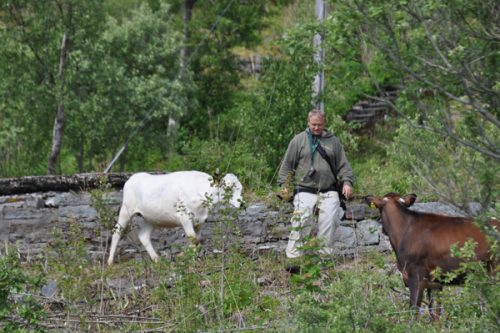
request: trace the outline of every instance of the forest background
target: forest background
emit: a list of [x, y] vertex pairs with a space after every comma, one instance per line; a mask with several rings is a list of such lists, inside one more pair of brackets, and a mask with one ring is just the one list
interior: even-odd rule
[[[314, 1], [268, 0], [245, 1], [217, 0], [80, 1], [70, 0], [47, 1], [7, 0], [0, 5], [0, 177], [49, 174], [68, 174], [104, 171], [118, 151], [124, 148], [112, 171], [168, 171], [196, 169], [212, 173], [233, 172], [241, 178], [249, 193], [266, 194], [276, 181], [276, 172], [289, 140], [306, 126], [306, 116], [312, 105], [312, 80], [319, 69], [325, 70], [325, 91], [316, 98], [323, 101], [329, 119], [328, 128], [341, 139], [357, 175], [356, 192], [360, 194], [415, 191], [420, 197], [440, 199], [464, 207], [473, 199], [498, 212], [499, 118], [499, 6], [497, 1], [426, 0], [398, 1], [327, 1], [328, 17], [320, 23], [314, 16]], [[383, 91], [397, 89], [398, 98], [390, 102], [394, 113], [370, 130], [345, 121], [343, 117], [360, 99], [383, 99]], [[313, 37], [317, 32], [323, 36], [322, 47], [326, 55], [323, 65], [314, 61]], [[259, 72], [243, 69], [249, 59], [259, 59]]]

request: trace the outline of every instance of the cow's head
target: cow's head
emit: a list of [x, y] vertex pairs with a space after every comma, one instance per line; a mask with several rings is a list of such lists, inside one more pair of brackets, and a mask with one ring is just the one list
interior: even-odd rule
[[414, 194], [409, 194], [402, 197], [398, 194], [393, 192], [390, 192], [381, 198], [371, 195], [369, 195], [364, 198], [366, 203], [372, 208], [376, 208], [381, 209], [390, 201], [398, 202], [406, 207], [410, 207], [415, 203], [417, 196]]
[[240, 208], [243, 201], [242, 194], [243, 187], [241, 183], [238, 179], [234, 174], [229, 173], [224, 176], [221, 181], [220, 186], [223, 191], [230, 191], [229, 203], [236, 208]]

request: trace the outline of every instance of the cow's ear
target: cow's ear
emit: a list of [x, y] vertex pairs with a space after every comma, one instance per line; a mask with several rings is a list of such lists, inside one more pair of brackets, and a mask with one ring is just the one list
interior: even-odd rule
[[382, 208], [385, 203], [385, 201], [378, 198], [372, 195], [369, 195], [364, 198], [364, 199], [368, 206], [369, 206], [372, 208]]
[[416, 194], [408, 194], [402, 198], [402, 203], [407, 207], [408, 207], [412, 206], [415, 202], [417, 197]]

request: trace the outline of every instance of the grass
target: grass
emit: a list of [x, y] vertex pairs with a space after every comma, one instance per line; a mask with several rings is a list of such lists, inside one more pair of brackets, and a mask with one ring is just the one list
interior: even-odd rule
[[[23, 263], [23, 271], [35, 275], [39, 274], [44, 262], [43, 272], [46, 281], [55, 280], [58, 288], [54, 297], [42, 298], [37, 290], [30, 290], [45, 310], [46, 316], [39, 316], [38, 326], [45, 330], [87, 332], [203, 332], [333, 332], [337, 331], [388, 332], [456, 332], [494, 329], [496, 319], [484, 304], [479, 306], [465, 303], [471, 296], [459, 289], [446, 288], [443, 296], [445, 306], [443, 320], [432, 322], [428, 316], [417, 316], [408, 309], [408, 293], [395, 266], [395, 261], [391, 253], [367, 253], [349, 257], [321, 258], [315, 255], [306, 256], [302, 262], [304, 269], [300, 275], [292, 276], [284, 270], [285, 263], [284, 254], [275, 252], [250, 257], [239, 250], [237, 246], [228, 246], [223, 253], [208, 253], [199, 249], [187, 249], [170, 260], [162, 259], [157, 265], [148, 260], [132, 260], [105, 267], [99, 259], [85, 261], [77, 260], [73, 263], [65, 259], [65, 269], [53, 260]], [[474, 314], [475, 318], [460, 318], [461, 311]], [[10, 299], [14, 299], [21, 289], [17, 288]]]

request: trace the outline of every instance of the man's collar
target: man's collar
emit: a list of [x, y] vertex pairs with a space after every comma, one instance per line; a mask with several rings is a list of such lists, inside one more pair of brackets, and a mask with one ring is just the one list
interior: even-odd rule
[[[327, 130], [323, 130], [321, 134], [322, 135], [317, 136], [313, 134], [312, 136], [317, 138], [321, 138], [328, 134], [328, 131]], [[311, 130], [308, 126], [305, 131], [307, 135], [308, 133], [308, 136], [310, 132], [312, 134]]]

